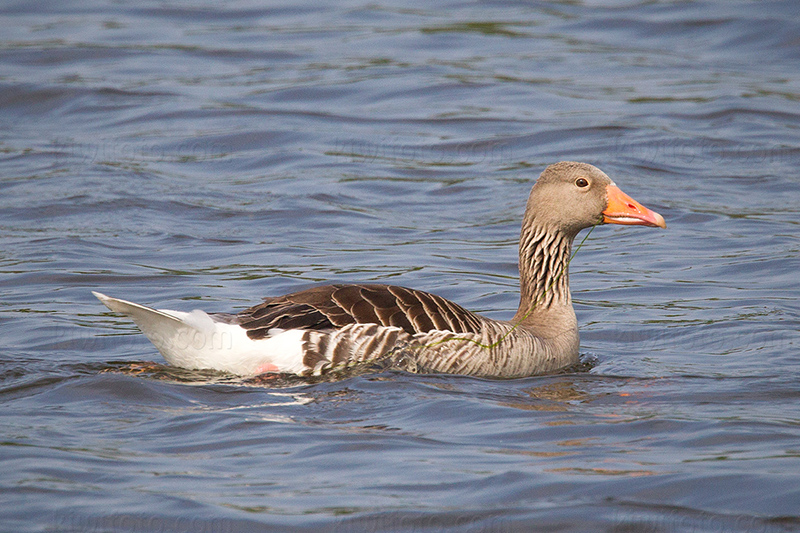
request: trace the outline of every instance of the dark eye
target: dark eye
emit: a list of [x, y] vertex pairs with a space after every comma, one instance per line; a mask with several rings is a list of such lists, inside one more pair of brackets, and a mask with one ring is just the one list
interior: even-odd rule
[[584, 188], [588, 186], [589, 184], [588, 180], [582, 177], [577, 179], [576, 178], [575, 185], [580, 188]]

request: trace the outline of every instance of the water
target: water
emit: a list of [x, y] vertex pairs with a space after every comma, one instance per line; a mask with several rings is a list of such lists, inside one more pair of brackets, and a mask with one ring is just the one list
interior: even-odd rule
[[[0, 12], [0, 355], [2, 529], [8, 531], [780, 531], [800, 529], [800, 261], [800, 41], [796, 2], [660, 2], [402, 3], [116, 2], [111, 1], [5, 3]], [[332, 381], [254, 380], [170, 369], [132, 324], [102, 308], [90, 289], [161, 307], [229, 311], [322, 281], [384, 281], [430, 290], [492, 317], [509, 317], [517, 307], [516, 238], [528, 189], [546, 164], [563, 159], [588, 161], [607, 171], [628, 194], [666, 216], [668, 231], [610, 226], [596, 229], [572, 263], [571, 279], [582, 336], [583, 370], [559, 375], [505, 381], [385, 372]]]

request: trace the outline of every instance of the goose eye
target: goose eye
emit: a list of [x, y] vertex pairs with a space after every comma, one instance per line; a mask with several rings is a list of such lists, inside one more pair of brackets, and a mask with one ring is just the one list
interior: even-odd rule
[[588, 180], [582, 177], [577, 179], [576, 178], [575, 185], [580, 188], [584, 188], [588, 186], [589, 184]]

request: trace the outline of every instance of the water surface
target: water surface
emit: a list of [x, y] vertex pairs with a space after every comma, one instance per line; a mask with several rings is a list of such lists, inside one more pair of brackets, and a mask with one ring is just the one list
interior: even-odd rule
[[[11, 3], [0, 8], [0, 372], [2, 527], [15, 531], [786, 531], [800, 528], [800, 260], [800, 24], [794, 2], [611, 2], [369, 3], [123, 2]], [[587, 161], [605, 170], [626, 192], [666, 217], [669, 230], [597, 227], [571, 264], [571, 282], [582, 335], [582, 369], [558, 375], [504, 381], [383, 371], [334, 381], [244, 380], [226, 375], [170, 369], [133, 325], [102, 307], [89, 293], [94, 290], [160, 307], [230, 312], [276, 294], [322, 282], [367, 281], [407, 285], [434, 292], [495, 318], [510, 317], [518, 305], [516, 240], [527, 191], [545, 165], [563, 159]]]

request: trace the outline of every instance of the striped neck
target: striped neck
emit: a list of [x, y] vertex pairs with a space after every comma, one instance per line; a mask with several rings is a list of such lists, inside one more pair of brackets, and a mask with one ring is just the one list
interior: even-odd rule
[[571, 306], [571, 299], [569, 287], [568, 267], [573, 237], [560, 231], [549, 230], [541, 226], [535, 227], [524, 227], [521, 234], [519, 252], [520, 294], [520, 305], [514, 320], [523, 320], [530, 315], [556, 307]]

